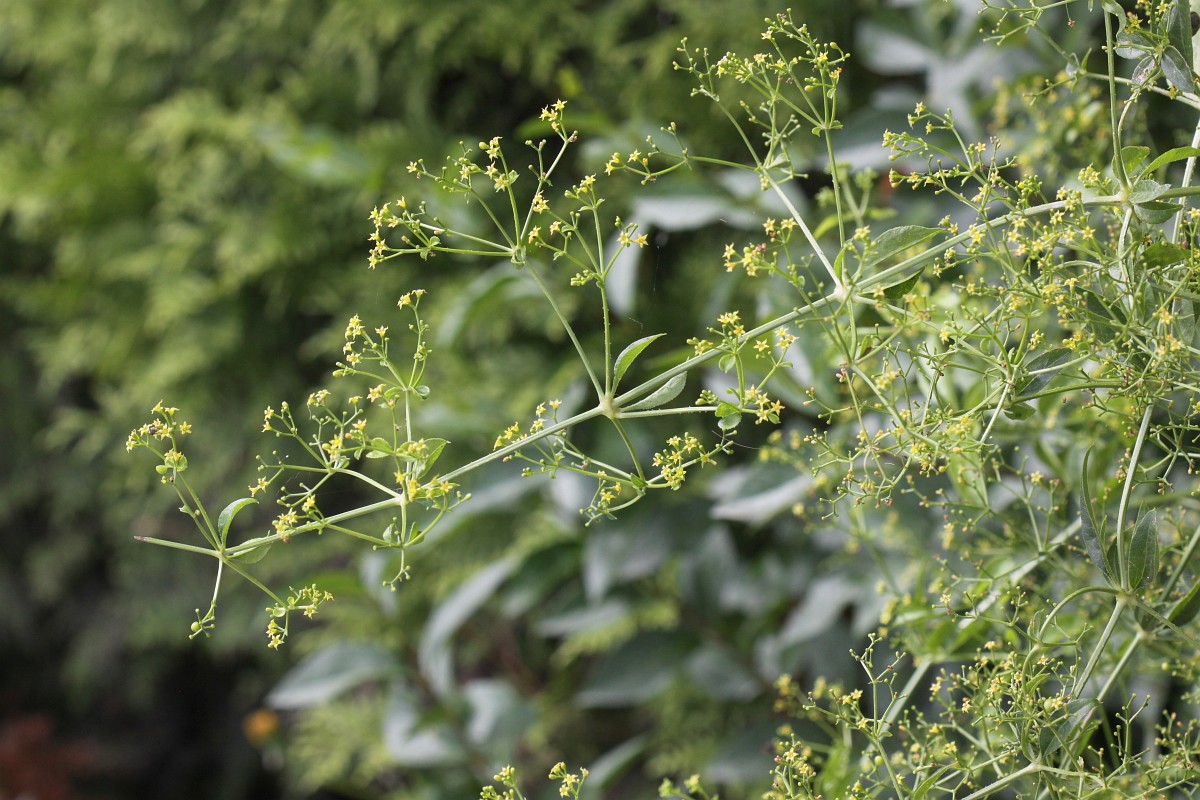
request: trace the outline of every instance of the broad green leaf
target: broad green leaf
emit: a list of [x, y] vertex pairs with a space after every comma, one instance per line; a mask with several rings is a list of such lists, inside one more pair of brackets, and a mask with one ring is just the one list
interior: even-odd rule
[[393, 656], [381, 648], [370, 644], [342, 642], [326, 646], [309, 655], [283, 677], [267, 696], [266, 703], [273, 708], [286, 709], [299, 709], [326, 702], [348, 690], [368, 682], [379, 680], [396, 674], [399, 668]]
[[661, 333], [639, 339], [624, 348], [617, 358], [614, 367], [614, 376], [613, 387], [618, 386], [622, 378], [627, 370], [643, 351], [647, 347], [657, 339], [667, 334]]
[[1129, 201], [1135, 204], [1142, 204], [1154, 200], [1166, 191], [1169, 187], [1165, 184], [1160, 183], [1151, 179], [1143, 179], [1137, 181], [1130, 191], [1129, 197]]
[[1194, 75], [1191, 68], [1190, 61], [1185, 61], [1183, 55], [1174, 46], [1168, 46], [1164, 52], [1161, 64], [1164, 75], [1171, 86], [1182, 92], [1190, 93], [1195, 91], [1196, 84]]
[[1036, 408], [1028, 402], [1016, 402], [1004, 409], [1004, 414], [1011, 419], [1016, 420], [1023, 420], [1032, 417], [1036, 412]]
[[1115, 40], [1116, 46], [1114, 51], [1119, 57], [1131, 59], [1139, 58], [1155, 49], [1155, 41], [1150, 35], [1143, 31], [1130, 29], [1118, 34]]
[[942, 229], [911, 225], [894, 228], [884, 232], [876, 239], [870, 252], [864, 260], [863, 265], [865, 269], [875, 266], [921, 243], [929, 240], [944, 232]]
[[1081, 534], [1087, 554], [1111, 586], [1113, 582], [1113, 576], [1100, 539], [1103, 534], [1103, 530], [1097, 527], [1093, 510], [1092, 499], [1089, 484], [1089, 471], [1090, 449], [1084, 454], [1081, 481]]
[[1127, 175], [1133, 175], [1136, 169], [1148, 156], [1150, 152], [1150, 148], [1146, 146], [1134, 145], [1130, 145], [1122, 148], [1120, 153], [1122, 164]]
[[682, 373], [674, 376], [647, 397], [621, 409], [625, 411], [634, 411], [654, 409], [668, 403], [681, 393], [686, 383], [686, 374]]
[[1057, 375], [1060, 368], [1069, 361], [1072, 355], [1072, 351], [1066, 348], [1055, 348], [1039, 355], [1028, 362], [1025, 366], [1026, 376], [1018, 383], [1017, 397], [1021, 398], [1035, 395], [1047, 387]]
[[1137, 591], [1151, 585], [1158, 572], [1158, 545], [1156, 515], [1152, 512], [1142, 515], [1137, 523], [1130, 544], [1129, 573], [1130, 589]]
[[1144, 174], [1152, 174], [1161, 167], [1173, 162], [1186, 159], [1200, 156], [1200, 148], [1190, 147], [1179, 147], [1171, 149], [1161, 154], [1152, 161], [1144, 170]]
[[1146, 267], [1160, 267], [1178, 263], [1187, 259], [1189, 254], [1188, 250], [1177, 245], [1165, 242], [1160, 242], [1149, 246], [1142, 252], [1142, 259]]
[[735, 405], [728, 402], [722, 401], [718, 406], [715, 413], [718, 419], [718, 426], [723, 430], [727, 431], [736, 428], [740, 422], [741, 418], [741, 413], [739, 408]]
[[223, 547], [227, 540], [229, 528], [236, 514], [248, 505], [257, 504], [257, 500], [251, 497], [236, 500], [229, 504], [220, 514], [217, 523], [219, 540]]
[[376, 437], [371, 439], [367, 446], [369, 448], [366, 453], [366, 457], [370, 459], [382, 458], [394, 455], [394, 451], [390, 442], [380, 437]]
[[924, 266], [909, 277], [901, 281], [886, 288], [884, 292], [886, 298], [894, 301], [903, 299], [912, 289], [916, 285], [924, 271]]
[[1134, 214], [1142, 221], [1151, 225], [1163, 224], [1179, 212], [1180, 206], [1174, 203], [1163, 201], [1153, 200], [1134, 204]]

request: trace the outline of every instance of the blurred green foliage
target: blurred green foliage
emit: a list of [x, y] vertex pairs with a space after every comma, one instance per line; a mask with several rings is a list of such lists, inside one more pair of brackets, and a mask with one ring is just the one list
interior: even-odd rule
[[[297, 796], [326, 787], [357, 797], [463, 797], [508, 759], [544, 770], [560, 759], [593, 764], [590, 790], [643, 793], [663, 775], [695, 772], [736, 789], [762, 783], [770, 766], [771, 683], [780, 673], [850, 674], [849, 648], [877, 621], [876, 570], [843, 553], [848, 531], [785, 514], [813, 488], [786, 466], [743, 466], [583, 534], [577, 511], [589, 491], [567, 479], [535, 484], [498, 469], [468, 488], [478, 496], [418, 558], [416, 579], [395, 595], [378, 590], [380, 563], [334, 544], [272, 561], [279, 574], [321, 576], [338, 597], [322, 626], [300, 636], [283, 658], [263, 647], [260, 597], [240, 586], [224, 601], [219, 635], [189, 643], [186, 626], [210, 589], [194, 561], [132, 543], [132, 534], [170, 535], [186, 530], [145, 464], [121, 451], [126, 434], [159, 398], [182, 407], [198, 431], [190, 453], [197, 482], [215, 500], [240, 496], [255, 477], [252, 443], [265, 405], [302, 400], [332, 364], [348, 314], [382, 324], [402, 291], [422, 286], [436, 298], [431, 384], [448, 388], [424, 412], [460, 455], [488, 451], [497, 432], [546, 396], [572, 397], [568, 353], [526, 285], [509, 271], [441, 261], [366, 270], [369, 209], [412, 188], [403, 166], [494, 134], [521, 141], [537, 130], [537, 109], [562, 96], [599, 162], [674, 120], [697, 147], [718, 154], [740, 145], [670, 67], [681, 36], [711, 49], [750, 48], [777, 2], [659, 0], [412, 3], [378, 0], [234, 2], [10, 0], [0, 10], [0, 297], [1, 474], [0, 649], [17, 655], [0, 668], [0, 726], [40, 711], [55, 715], [62, 739], [94, 743], [77, 779], [116, 796], [237, 797], [264, 790], [255, 762], [261, 753]], [[734, 300], [770, 307], [771, 298], [741, 294], [718, 267], [723, 235], [761, 201], [740, 184], [684, 176], [631, 203], [629, 211], [654, 233], [654, 249], [630, 271], [620, 310], [627, 339], [645, 330], [695, 335]], [[820, 0], [795, 9], [823, 37], [878, 45], [849, 75], [849, 142], [862, 165], [878, 164], [877, 133], [911, 106], [914, 87], [944, 79], [930, 64], [944, 35], [966, 41], [965, 12], [940, 4], [852, 29], [868, 8]], [[264, 726], [250, 752], [240, 725], [270, 692], [286, 728]], [[939, 88], [967, 108], [989, 91], [982, 68]], [[896, 46], [897, 40], [934, 42], [924, 55]], [[915, 507], [870, 516], [881, 527], [891, 513], [927, 514]], [[304, 661], [280, 683], [288, 659]], [[923, 555], [896, 550], [897, 564]]]

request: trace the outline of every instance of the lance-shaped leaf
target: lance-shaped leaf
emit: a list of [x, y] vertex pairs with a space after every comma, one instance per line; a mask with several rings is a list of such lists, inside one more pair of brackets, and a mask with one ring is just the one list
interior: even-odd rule
[[895, 301], [902, 300], [912, 289], [917, 283], [925, 269], [922, 268], [909, 277], [899, 282], [888, 287], [884, 291], [885, 297], [889, 300]]
[[864, 260], [863, 264], [864, 268], [870, 268], [942, 233], [942, 229], [911, 225], [894, 228], [884, 232], [875, 241], [871, 250]]
[[647, 397], [629, 406], [623, 408], [624, 411], [632, 411], [647, 410], [657, 408], [671, 401], [681, 393], [686, 383], [686, 375], [682, 373], [674, 376]]
[[1200, 580], [1197, 580], [1190, 589], [1174, 606], [1169, 613], [1168, 617], [1169, 621], [1177, 626], [1183, 626], [1191, 622], [1200, 612]]
[[1136, 525], [1130, 544], [1129, 573], [1130, 589], [1137, 591], [1150, 585], [1158, 572], [1158, 545], [1156, 515], [1152, 512], [1143, 515]]
[[654, 341], [667, 334], [661, 333], [639, 339], [624, 348], [617, 358], [614, 367], [614, 377], [613, 384], [614, 388], [618, 385], [627, 370], [643, 351], [647, 347]]
[[1062, 366], [1070, 360], [1073, 351], [1066, 348], [1056, 348], [1043, 353], [1033, 359], [1025, 366], [1027, 376], [1018, 382], [1017, 391], [1017, 398], [1025, 398], [1035, 395], [1044, 389], [1057, 375]]
[[237, 499], [231, 503], [220, 513], [217, 524], [219, 539], [223, 547], [227, 540], [229, 530], [232, 522], [237, 513], [247, 506], [253, 504], [257, 504], [257, 500], [251, 497]]
[[1081, 534], [1087, 554], [1111, 586], [1113, 582], [1113, 576], [1103, 547], [1100, 540], [1103, 530], [1097, 527], [1093, 513], [1092, 499], [1089, 486], [1089, 473], [1088, 464], [1090, 457], [1090, 450], [1084, 455], [1081, 485], [1081, 492], [1082, 496], [1080, 520], [1081, 524]]
[[1165, 22], [1166, 32], [1170, 46], [1167, 52], [1174, 50], [1178, 55], [1188, 79], [1188, 84], [1176, 86], [1183, 91], [1194, 91], [1194, 78], [1192, 74], [1193, 50], [1192, 41], [1193, 33], [1191, 23], [1191, 9], [1190, 0], [1174, 0], [1166, 16]]
[[1145, 169], [1144, 174], [1151, 174], [1161, 167], [1173, 162], [1189, 158], [1194, 158], [1200, 155], [1200, 148], [1187, 146], [1173, 148], [1161, 154], [1152, 161]]

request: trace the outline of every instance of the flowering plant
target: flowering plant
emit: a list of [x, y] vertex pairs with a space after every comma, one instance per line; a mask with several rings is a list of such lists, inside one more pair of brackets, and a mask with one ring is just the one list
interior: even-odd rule
[[[895, 164], [885, 183], [838, 160], [839, 84], [849, 56], [785, 14], [768, 20], [761, 53], [716, 57], [683, 44], [677, 65], [732, 126], [745, 146], [745, 163], [693, 153], [676, 125], [607, 160], [603, 172], [563, 180], [577, 140], [561, 100], [541, 111], [547, 138], [524, 142], [524, 159], [495, 137], [432, 167], [414, 160], [408, 172], [481, 210], [487, 229], [457, 224], [427, 202], [400, 198], [373, 211], [370, 266], [446, 257], [505, 260], [537, 289], [577, 357], [588, 400], [549, 398], [497, 435], [493, 451], [446, 470], [447, 439], [428, 433], [420, 408], [436, 389], [422, 382], [433, 354], [418, 289], [398, 301], [408, 319], [402, 358], [390, 329], [351, 318], [335, 376], [349, 389], [316, 391], [298, 416], [287, 403], [265, 411], [264, 430], [291, 445], [260, 460], [264, 478], [212, 520], [187, 478], [181, 440], [191, 429], [162, 404], [128, 442], [155, 452], [162, 480], [176, 491], [205, 544], [147, 540], [216, 559], [218, 587], [228, 568], [270, 595], [268, 643], [282, 645], [294, 611], [311, 617], [332, 595], [314, 585], [280, 596], [255, 577], [251, 567], [276, 544], [337, 532], [393, 555], [388, 586], [410, 577], [409, 553], [470, 497], [461, 487], [472, 473], [492, 463], [518, 461], [527, 475], [578, 476], [592, 482], [585, 521], [609, 520], [655, 492], [677, 490], [697, 471], [719, 465], [758, 427], [762, 461], [793, 468], [807, 480], [789, 510], [814, 531], [835, 531], [846, 553], [870, 557], [884, 602], [855, 660], [862, 673], [830, 682], [820, 675], [776, 675], [776, 712], [790, 720], [780, 731], [769, 797], [1099, 797], [1195, 793], [1200, 736], [1193, 713], [1200, 586], [1193, 558], [1200, 536], [1194, 481], [1200, 393], [1197, 340], [1200, 210], [1189, 206], [1200, 124], [1187, 147], [1154, 148], [1141, 128], [1166, 106], [1200, 112], [1187, 4], [1170, 2], [1132, 12], [1102, 0], [1103, 68], [1063, 51], [1067, 68], [1039, 86], [1038, 97], [1053, 113], [1064, 95], [1100, 86], [1109, 103], [1105, 162], [1086, 163], [1053, 187], [1027, 153], [1008, 155], [1003, 131], [981, 142], [963, 136], [954, 116], [917, 103], [903, 130], [882, 136]], [[643, 374], [643, 355], [666, 344], [664, 331], [621, 342], [612, 307], [614, 272], [628, 254], [650, 246], [650, 231], [610, 211], [609, 182], [632, 178], [645, 187], [682, 170], [744, 171], [776, 209], [747, 240], [730, 241], [713, 264], [750, 282], [757, 308], [721, 310], [679, 357]], [[879, 193], [929, 193], [952, 206], [937, 218], [879, 229]], [[1007, 41], [1062, 17], [1048, 6], [990, 5], [986, 18], [996, 39]], [[274, 489], [281, 509], [270, 533], [231, 544], [233, 517]], [[826, 155], [817, 216], [802, 211], [800, 140], [812, 136]], [[347, 479], [370, 489], [378, 500], [334, 513], [322, 510], [326, 487]], [[649, 449], [635, 429], [653, 418], [689, 425]], [[506, 769], [484, 796], [520, 796], [513, 773]], [[663, 784], [664, 796], [705, 797], [700, 781]], [[591, 308], [599, 335], [589, 340], [567, 308]], [[217, 591], [192, 632], [210, 632], [216, 620]], [[581, 784], [560, 765], [552, 774], [573, 797]], [[612, 438], [606, 449], [581, 432], [599, 426]]]

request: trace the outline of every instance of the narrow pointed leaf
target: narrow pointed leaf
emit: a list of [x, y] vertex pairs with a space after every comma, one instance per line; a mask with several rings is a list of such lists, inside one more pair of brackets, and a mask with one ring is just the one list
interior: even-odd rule
[[1158, 545], [1156, 515], [1152, 512], [1143, 515], [1136, 525], [1130, 544], [1129, 577], [1131, 590], [1137, 591], [1151, 584], [1158, 571]]
[[911, 225], [894, 228], [884, 232], [876, 240], [871, 251], [864, 261], [863, 266], [869, 268], [879, 264], [921, 243], [933, 238], [942, 233], [942, 229]]
[[640, 338], [623, 349], [617, 358], [614, 367], [614, 378], [613, 382], [614, 388], [619, 384], [623, 376], [629, 367], [643, 351], [647, 347], [654, 341], [667, 334], [662, 333]]
[[903, 299], [912, 289], [917, 283], [925, 269], [923, 267], [911, 276], [885, 289], [884, 294], [887, 299], [895, 301]]
[[1151, 174], [1161, 167], [1169, 163], [1189, 158], [1200, 156], [1200, 148], [1192, 147], [1178, 147], [1169, 150], [1161, 154], [1152, 161], [1145, 169], [1145, 174]]
[[233, 520], [237, 513], [247, 506], [253, 504], [257, 504], [257, 500], [251, 497], [237, 499], [231, 503], [220, 513], [217, 524], [220, 543], [224, 546], [227, 540], [229, 529]]
[[1040, 355], [1029, 361], [1025, 368], [1028, 374], [1018, 386], [1017, 397], [1020, 398], [1032, 396], [1043, 390], [1057, 375], [1060, 368], [1069, 361], [1072, 355], [1072, 351], [1066, 348], [1055, 348]]
[[1191, 622], [1200, 612], [1200, 580], [1197, 580], [1190, 589], [1175, 605], [1171, 610], [1168, 617], [1169, 621], [1177, 626], [1184, 626]]
[[671, 401], [681, 393], [686, 383], [686, 375], [682, 373], [673, 377], [647, 397], [629, 406], [623, 408], [624, 411], [632, 411], [647, 410], [657, 408]]
[[1089, 474], [1088, 465], [1090, 454], [1090, 450], [1084, 455], [1081, 488], [1082, 497], [1080, 518], [1081, 522], [1081, 536], [1084, 542], [1085, 548], [1090, 558], [1108, 582], [1112, 584], [1112, 574], [1108, 564], [1100, 538], [1103, 532], [1097, 528], [1092, 509], [1092, 500], [1089, 485]]

